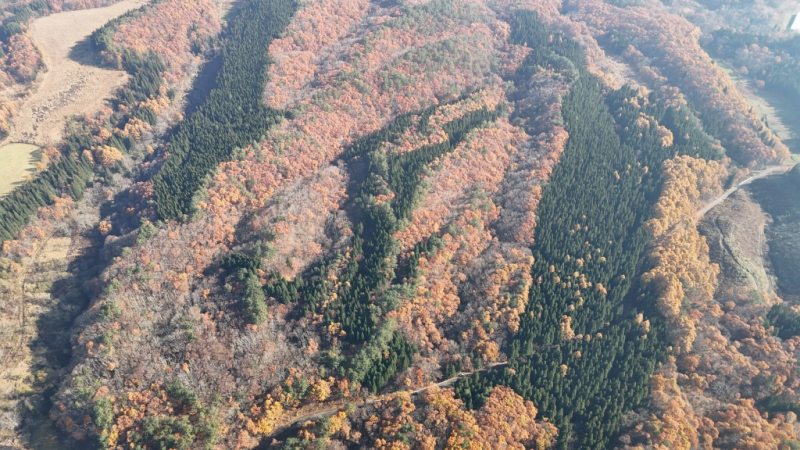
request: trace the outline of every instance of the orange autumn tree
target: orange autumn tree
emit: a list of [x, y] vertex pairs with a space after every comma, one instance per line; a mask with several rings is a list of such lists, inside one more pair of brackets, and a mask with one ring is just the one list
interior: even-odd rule
[[348, 441], [374, 448], [393, 449], [493, 449], [545, 449], [552, 445], [557, 435], [557, 429], [545, 420], [537, 420], [537, 408], [507, 387], [496, 387], [491, 392], [484, 406], [474, 411], [465, 408], [462, 401], [456, 398], [452, 389], [433, 388], [421, 394], [419, 399], [412, 398], [408, 393], [401, 393], [376, 405], [375, 413], [362, 416], [351, 414], [350, 420], [355, 433], [351, 432]]
[[709, 302], [713, 297], [719, 267], [710, 261], [708, 244], [698, 231], [696, 225], [697, 210], [701, 208], [704, 195], [720, 189], [719, 181], [725, 170], [720, 162], [708, 161], [687, 156], [680, 156], [664, 162], [665, 183], [662, 194], [655, 206], [654, 217], [646, 224], [655, 244], [648, 256], [654, 267], [643, 275], [643, 281], [654, 284], [659, 293], [655, 304], [671, 325], [671, 335], [677, 348], [684, 353], [690, 351], [696, 334], [695, 321], [686, 316], [683, 306], [688, 298], [690, 304], [697, 302]]

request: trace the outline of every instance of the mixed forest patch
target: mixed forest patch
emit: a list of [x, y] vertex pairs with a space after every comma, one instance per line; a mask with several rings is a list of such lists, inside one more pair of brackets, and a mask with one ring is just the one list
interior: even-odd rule
[[658, 363], [667, 357], [663, 321], [654, 307], [650, 287], [636, 285], [648, 239], [644, 226], [661, 191], [661, 164], [672, 155], [689, 153], [712, 157], [707, 136], [688, 115], [660, 104], [655, 96], [639, 97], [632, 90], [605, 93], [596, 79], [586, 71], [582, 52], [578, 45], [565, 36], [550, 31], [534, 14], [522, 11], [515, 14], [511, 39], [537, 49], [522, 65], [547, 65], [571, 71], [576, 79], [563, 104], [564, 123], [570, 136], [563, 156], [544, 192], [538, 210], [537, 238], [533, 246], [533, 286], [518, 334], [509, 342], [509, 365], [458, 383], [456, 389], [467, 405], [480, 406], [493, 385], [507, 385], [535, 403], [559, 428], [559, 447], [607, 448], [616, 437], [624, 414], [646, 401], [650, 377]]
[[[780, 442], [790, 436], [796, 407], [791, 354], [799, 325], [795, 306], [747, 289], [728, 298], [723, 276], [742, 281], [734, 268], [719, 268], [711, 258], [746, 232], [708, 244], [696, 225], [703, 200], [718, 193], [727, 170], [782, 159], [783, 145], [748, 109], [700, 47], [692, 26], [660, 6], [631, 2], [586, 1], [244, 0], [235, 4], [219, 37], [221, 4], [213, 0], [160, 0], [111, 22], [91, 37], [105, 65], [125, 69], [132, 77], [109, 109], [73, 127], [63, 147], [44, 151], [52, 164], [36, 178], [0, 201], [0, 236], [30, 238], [38, 229], [24, 226], [29, 217], [88, 203], [80, 197], [88, 185], [125, 184], [117, 190], [90, 189], [91, 204], [103, 203], [91, 232], [104, 263], [85, 299], [90, 304], [75, 324], [69, 373], [52, 397], [54, 422], [82, 443], [98, 447], [187, 448], [427, 448], [508, 446], [514, 448], [700, 447], [735, 442]], [[199, 102], [178, 113], [190, 77], [205, 58], [209, 72], [195, 80]], [[677, 44], [663, 41], [673, 28], [681, 31]], [[8, 251], [22, 253], [26, 244], [10, 240]], [[746, 169], [734, 169], [731, 183], [747, 175]], [[625, 84], [631, 76], [648, 85]]]
[[[119, 103], [130, 106], [98, 119], [107, 133], [99, 132], [89, 124], [78, 124], [73, 131], [66, 136], [52, 162], [29, 182], [23, 184], [0, 200], [0, 240], [10, 240], [35, 215], [39, 208], [52, 204], [55, 198], [66, 195], [76, 199], [80, 198], [88, 184], [98, 175], [110, 174], [122, 157], [122, 153], [132, 149], [135, 143], [127, 126], [136, 121], [155, 122], [154, 113], [144, 101], [161, 95], [163, 64], [157, 56], [152, 54], [143, 55], [131, 54], [126, 59], [125, 66], [131, 76], [129, 83], [119, 91], [117, 97]], [[108, 128], [116, 131], [108, 133]], [[88, 149], [95, 149], [94, 154]]]
[[261, 101], [261, 94], [267, 81], [268, 55], [262, 50], [285, 29], [296, 6], [293, 0], [264, 2], [246, 2], [233, 12], [233, 16], [223, 39], [223, 62], [216, 79], [216, 86], [212, 89], [204, 103], [186, 120], [180, 124], [170, 142], [168, 158], [154, 179], [155, 203], [158, 215], [163, 219], [177, 219], [192, 212], [195, 194], [209, 173], [213, 171], [220, 162], [230, 158], [235, 149], [242, 148], [259, 140], [268, 127], [281, 119], [283, 113], [264, 106]]

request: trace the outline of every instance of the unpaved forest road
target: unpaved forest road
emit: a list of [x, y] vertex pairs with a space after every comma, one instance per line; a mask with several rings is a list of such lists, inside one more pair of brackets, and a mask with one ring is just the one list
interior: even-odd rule
[[786, 164], [784, 165], [780, 165], [770, 166], [754, 173], [749, 177], [730, 188], [718, 197], [708, 203], [701, 209], [697, 211], [695, 218], [698, 220], [703, 218], [706, 214], [741, 188], [757, 180], [768, 176], [785, 173], [794, 168], [794, 164]]
[[400, 390], [381, 395], [378, 395], [365, 398], [356, 402], [354, 398], [349, 402], [342, 400], [331, 403], [327, 406], [319, 405], [313, 405], [310, 409], [301, 408], [295, 411], [293, 415], [286, 418], [279, 423], [271, 434], [274, 436], [296, 424], [302, 423], [307, 421], [316, 420], [334, 415], [339, 411], [345, 409], [347, 403], [351, 403], [357, 407], [361, 407], [373, 404], [379, 401], [387, 400], [401, 393], [407, 393], [412, 396], [414, 396], [436, 387], [449, 387], [459, 379], [497, 367], [506, 366], [508, 361], [491, 363], [482, 368], [469, 372], [461, 372], [445, 380], [436, 383], [432, 383], [414, 390]]

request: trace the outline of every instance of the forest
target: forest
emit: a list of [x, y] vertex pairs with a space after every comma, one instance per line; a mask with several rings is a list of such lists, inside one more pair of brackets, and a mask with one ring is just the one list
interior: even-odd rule
[[52, 204], [54, 198], [65, 195], [78, 199], [95, 177], [108, 175], [111, 169], [100, 164], [103, 158], [98, 158], [98, 165], [88, 150], [94, 148], [112, 148], [122, 151], [130, 151], [136, 143], [130, 136], [122, 132], [130, 121], [143, 120], [152, 124], [155, 119], [153, 112], [142, 102], [158, 95], [161, 88], [164, 65], [156, 55], [127, 53], [124, 59], [124, 67], [131, 77], [127, 85], [122, 87], [114, 100], [115, 111], [107, 120], [106, 126], [119, 131], [115, 133], [109, 133], [98, 141], [94, 135], [95, 131], [87, 124], [78, 123], [60, 146], [58, 159], [30, 181], [22, 184], [8, 195], [0, 199], [0, 241], [12, 239], [42, 207]]
[[[443, 155], [454, 150], [471, 130], [498, 117], [501, 112], [481, 109], [443, 125], [447, 138], [444, 142], [423, 147], [401, 154], [386, 154], [381, 145], [396, 140], [413, 124], [423, 131], [428, 129], [428, 120], [435, 109], [431, 108], [421, 112], [402, 115], [386, 127], [357, 141], [345, 150], [344, 155], [352, 171], [350, 191], [354, 193], [350, 215], [354, 223], [354, 236], [346, 255], [334, 255], [308, 270], [306, 276], [288, 282], [279, 276], [264, 288], [267, 293], [283, 302], [302, 301], [302, 308], [306, 314], [322, 313], [328, 326], [340, 328], [345, 341], [353, 346], [344, 353], [357, 353], [351, 365], [335, 361], [335, 369], [346, 370], [352, 382], [362, 385], [372, 392], [378, 391], [390, 382], [393, 375], [408, 367], [414, 350], [399, 333], [386, 331], [394, 326], [383, 317], [395, 306], [392, 293], [414, 270], [420, 254], [432, 245], [429, 241], [417, 247], [410, 257], [400, 258], [398, 246], [394, 236], [407, 220], [418, 199], [421, 177], [428, 166]], [[337, 281], [336, 300], [329, 304], [323, 304], [333, 287], [325, 278], [330, 265], [341, 259], [346, 261]], [[387, 339], [375, 339], [376, 334]]]
[[114, 37], [118, 31], [120, 25], [133, 19], [142, 16], [147, 10], [149, 6], [146, 5], [139, 8], [131, 10], [118, 17], [115, 18], [93, 32], [90, 37], [90, 41], [94, 49], [100, 56], [105, 64], [115, 68], [123, 68], [122, 61], [125, 55], [126, 51], [116, 47], [114, 41]]
[[762, 35], [743, 32], [738, 32], [727, 29], [720, 29], [713, 34], [707, 47], [712, 55], [746, 66], [748, 70], [747, 75], [761, 85], [772, 88], [783, 94], [796, 98], [800, 98], [800, 83], [796, 75], [800, 67], [800, 37], [778, 38]]
[[[628, 101], [637, 95], [629, 88], [606, 93], [586, 70], [584, 57], [576, 44], [563, 35], [552, 34], [534, 13], [523, 11], [514, 16], [512, 39], [540, 50], [524, 62], [519, 72], [524, 75], [528, 64], [546, 64], [565, 59], [576, 69], [578, 76], [563, 104], [564, 121], [570, 138], [562, 158], [544, 192], [538, 211], [537, 237], [534, 247], [533, 285], [520, 329], [508, 345], [509, 365], [458, 382], [456, 390], [469, 406], [480, 407], [492, 386], [507, 385], [538, 406], [558, 426], [558, 448], [607, 449], [616, 438], [624, 413], [642, 405], [648, 394], [650, 377], [658, 363], [665, 359], [667, 345], [662, 322], [654, 306], [654, 295], [648, 286], [637, 283], [648, 238], [644, 226], [661, 191], [661, 164], [676, 153], [718, 158], [707, 145], [710, 139], [690, 116], [660, 104], [655, 97], [644, 99], [650, 105], [642, 109]], [[636, 124], [642, 113], [654, 116], [654, 124]], [[669, 129], [669, 139], [665, 140], [664, 129], [658, 123]]]
[[[49, 149], [36, 177], [0, 201], [0, 332], [13, 336], [23, 319], [25, 334], [24, 357], [19, 366], [29, 377], [0, 373], [0, 446], [25, 442], [45, 424], [82, 448], [373, 448], [384, 450], [475, 448], [593, 449], [622, 448], [795, 448], [800, 431], [795, 352], [800, 329], [795, 280], [796, 206], [787, 200], [796, 189], [797, 172], [744, 186], [718, 204], [723, 192], [784, 157], [786, 149], [702, 46], [740, 66], [733, 70], [774, 85], [759, 67], [795, 51], [792, 43], [769, 36], [744, 38], [695, 28], [693, 20], [720, 23], [691, 0], [648, 2], [624, 0], [397, 0], [158, 0], [111, 21], [93, 33], [85, 49], [101, 56], [95, 63], [127, 72], [129, 80], [101, 110], [71, 122], [63, 144]], [[22, 2], [29, 17], [105, 0]], [[58, 364], [40, 357], [53, 336], [62, 337]], [[24, 20], [2, 46], [26, 48]], [[23, 63], [1, 81], [33, 73]], [[768, 272], [761, 259], [790, 268]], [[10, 49], [3, 60], [28, 54]], [[47, 326], [70, 322], [54, 334]]]
[[264, 106], [261, 97], [267, 78], [268, 55], [262, 50], [285, 29], [296, 7], [294, 0], [264, 2], [247, 1], [233, 11], [227, 31], [223, 37], [222, 65], [216, 78], [216, 83], [203, 104], [178, 126], [168, 145], [168, 157], [154, 179], [155, 207], [161, 219], [177, 219], [192, 213], [194, 195], [217, 165], [230, 157], [235, 149], [242, 148], [260, 140], [267, 128], [280, 120], [284, 114]]
[[678, 89], [702, 120], [704, 129], [722, 143], [727, 153], [736, 163], [747, 166], [756, 165], [765, 161], [780, 161], [788, 156], [788, 149], [754, 113], [725, 71], [703, 50], [698, 31], [684, 18], [668, 12], [668, 7], [642, 8], [630, 7], [620, 8], [601, 1], [589, 0], [569, 2], [573, 16], [599, 29], [593, 34], [603, 49], [622, 58], [651, 88]]

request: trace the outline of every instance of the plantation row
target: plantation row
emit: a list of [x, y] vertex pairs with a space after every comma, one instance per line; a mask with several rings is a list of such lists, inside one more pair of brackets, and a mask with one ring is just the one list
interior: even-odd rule
[[[282, 302], [303, 302], [300, 307], [308, 314], [322, 313], [326, 324], [337, 324], [343, 332], [343, 339], [351, 345], [349, 352], [356, 352], [349, 365], [337, 360], [331, 362], [335, 369], [345, 370], [352, 380], [374, 392], [384, 387], [396, 373], [409, 367], [414, 350], [401, 334], [395, 331], [392, 323], [382, 320], [383, 315], [396, 306], [394, 288], [399, 289], [404, 281], [413, 278], [418, 258], [407, 258], [398, 262], [398, 247], [393, 236], [410, 216], [418, 195], [422, 177], [429, 164], [459, 145], [470, 131], [484, 123], [495, 119], [501, 111], [477, 110], [443, 126], [448, 138], [445, 142], [420, 148], [412, 152], [388, 156], [381, 147], [383, 143], [396, 140], [414, 123], [413, 118], [418, 116], [418, 129], [425, 131], [432, 108], [420, 113], [401, 116], [384, 129], [358, 140], [345, 151], [345, 157], [352, 172], [351, 191], [355, 193], [350, 214], [354, 224], [354, 236], [348, 252], [322, 261], [302, 276], [290, 282], [278, 277], [264, 288], [268, 295]], [[322, 303], [331, 296], [334, 287], [327, 274], [334, 265], [343, 261], [345, 265], [338, 274], [335, 300], [329, 304]], [[435, 237], [415, 247], [415, 255], [429, 251], [438, 245]], [[239, 258], [237, 266], [248, 265], [245, 259]]]
[[177, 219], [192, 212], [192, 199], [210, 173], [221, 162], [229, 158], [234, 150], [259, 141], [267, 128], [281, 119], [283, 113], [266, 107], [262, 102], [263, 92], [267, 79], [267, 67], [270, 61], [266, 51], [271, 41], [284, 31], [297, 6], [294, 0], [252, 1], [241, 4], [233, 14], [223, 38], [222, 49], [222, 65], [216, 78], [216, 84], [204, 102], [190, 117], [180, 124], [169, 144], [169, 156], [154, 180], [155, 204], [158, 215], [163, 219]]
[[[570, 138], [539, 205], [532, 274], [534, 281], [519, 333], [511, 339], [506, 351], [510, 359], [508, 367], [494, 369], [457, 382], [457, 393], [470, 407], [480, 407], [492, 386], [507, 385], [534, 402], [545, 417], [551, 418], [559, 429], [559, 448], [608, 449], [618, 432], [624, 414], [640, 405], [647, 398], [650, 375], [666, 353], [663, 325], [653, 309], [654, 296], [647, 294], [647, 286], [634, 286], [648, 237], [643, 226], [661, 190], [661, 164], [676, 153], [718, 157], [707, 150], [710, 140], [690, 111], [664, 107], [653, 95], [642, 110], [624, 101], [635, 94], [630, 88], [611, 93], [606, 97], [598, 81], [585, 70], [585, 58], [576, 43], [561, 35], [549, 33], [533, 12], [516, 12], [512, 22], [512, 40], [536, 49], [524, 62], [517, 76], [528, 76], [540, 67], [557, 67], [578, 77], [563, 102], [563, 116]], [[652, 116], [679, 137], [668, 147], [654, 125], [643, 129], [636, 122], [641, 112]], [[652, 324], [648, 332], [636, 318], [639, 313]]]
[[[354, 250], [342, 281], [343, 288], [338, 293], [336, 303], [325, 311], [328, 321], [340, 323], [348, 341], [360, 345], [374, 334], [375, 319], [370, 311], [374, 296], [387, 288], [395, 277], [397, 254], [398, 249], [393, 237], [403, 221], [409, 218], [416, 198], [424, 171], [429, 164], [444, 154], [453, 150], [464, 138], [467, 132], [485, 122], [495, 119], [498, 113], [483, 109], [472, 113], [443, 126], [449, 138], [444, 143], [427, 146], [412, 152], [388, 156], [378, 150], [362, 155], [367, 159], [368, 175], [355, 201], [359, 211], [354, 215], [361, 219], [356, 228]], [[383, 196], [393, 196], [390, 202], [379, 201]]]

